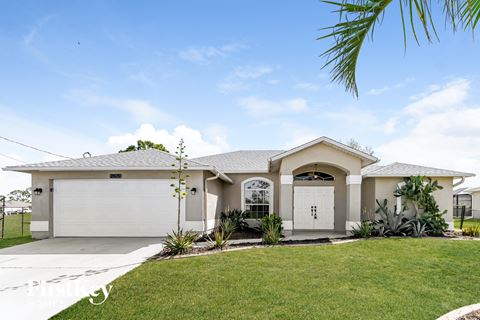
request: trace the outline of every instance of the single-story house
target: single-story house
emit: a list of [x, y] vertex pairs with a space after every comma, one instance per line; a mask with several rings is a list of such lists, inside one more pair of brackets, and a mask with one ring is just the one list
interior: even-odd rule
[[[187, 185], [191, 188], [181, 207], [181, 223], [183, 228], [201, 232], [212, 229], [218, 221], [221, 211], [227, 208], [247, 210], [251, 219], [257, 219], [274, 212], [282, 216], [285, 233], [309, 230], [327, 230], [339, 232], [348, 232], [361, 221], [363, 215], [374, 213], [376, 206], [375, 199], [388, 199], [391, 206], [397, 204], [392, 192], [405, 176], [424, 175], [437, 179], [444, 188], [434, 193], [441, 210], [447, 210], [446, 220], [453, 229], [452, 202], [454, 179], [462, 180], [474, 174], [400, 163], [383, 166], [376, 165], [378, 158], [326, 137], [322, 137], [289, 150], [260, 150], [238, 151], [208, 156], [189, 160]], [[31, 230], [34, 238], [57, 237], [135, 237], [164, 236], [177, 226], [177, 199], [173, 197], [171, 174], [175, 156], [158, 150], [145, 150], [83, 158], [7, 167], [3, 170], [31, 173], [32, 177], [33, 207]]]
[[[27, 213], [31, 212], [31, 210], [32, 204], [28, 202], [16, 200], [9, 200], [5, 201], [5, 206], [4, 211], [5, 209], [5, 214], [8, 215], [16, 213]], [[0, 201], [0, 206], [2, 205]]]
[[454, 206], [460, 207], [465, 206], [466, 210], [466, 217], [472, 217], [476, 219], [480, 219], [480, 187], [473, 187], [471, 188], [461, 188], [454, 190], [454, 194], [453, 198]]

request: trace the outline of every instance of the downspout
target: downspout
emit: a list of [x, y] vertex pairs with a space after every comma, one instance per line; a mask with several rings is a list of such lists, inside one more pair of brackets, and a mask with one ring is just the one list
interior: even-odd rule
[[210, 181], [218, 179], [220, 176], [220, 172], [217, 171], [215, 176], [208, 178], [205, 179], [204, 184], [204, 201], [203, 220], [203, 232], [206, 233], [207, 233], [208, 229], [207, 220], [208, 197], [208, 181]]
[[465, 181], [465, 177], [461, 177], [460, 181], [457, 182], [453, 184], [453, 188], [454, 188], [460, 185]]

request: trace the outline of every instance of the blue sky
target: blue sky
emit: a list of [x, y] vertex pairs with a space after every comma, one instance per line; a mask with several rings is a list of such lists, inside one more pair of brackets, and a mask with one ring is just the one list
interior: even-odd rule
[[[112, 1], [2, 1], [0, 13], [0, 135], [65, 155], [79, 157], [86, 151], [97, 154], [114, 152], [139, 138], [148, 138], [171, 147], [183, 136], [193, 156], [239, 149], [279, 149], [292, 147], [322, 135], [345, 141], [351, 138], [373, 147], [383, 163], [401, 161], [480, 173], [480, 111], [478, 97], [480, 67], [478, 60], [480, 45], [470, 34], [461, 32], [455, 35], [438, 19], [441, 42], [428, 45], [424, 40], [419, 48], [410, 37], [405, 53], [398, 10], [393, 6], [372, 41], [368, 42], [361, 54], [358, 70], [359, 99], [355, 99], [339, 85], [329, 81], [328, 70], [320, 69], [325, 61], [318, 56], [332, 43], [328, 40], [317, 41], [321, 28], [335, 23], [338, 18], [329, 6], [318, 1], [191, 1], [116, 2]], [[47, 161], [55, 158], [0, 140], [0, 153], [25, 162]], [[0, 172], [0, 194], [29, 183], [27, 175]], [[0, 155], [0, 167], [19, 163]], [[480, 184], [480, 180], [470, 179], [470, 185]]]

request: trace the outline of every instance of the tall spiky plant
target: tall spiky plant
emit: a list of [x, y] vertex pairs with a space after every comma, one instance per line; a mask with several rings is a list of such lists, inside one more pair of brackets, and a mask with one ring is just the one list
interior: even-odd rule
[[[334, 38], [334, 44], [321, 55], [328, 59], [323, 67], [331, 66], [331, 80], [343, 84], [346, 90], [358, 98], [358, 90], [356, 78], [356, 69], [360, 51], [368, 35], [373, 36], [376, 25], [381, 22], [386, 9], [394, 0], [344, 0], [340, 2], [326, 0], [322, 2], [336, 6], [335, 12], [339, 14], [339, 22], [332, 26], [325, 28], [329, 33], [317, 39]], [[398, 0], [403, 32], [403, 39], [405, 48], [407, 41], [407, 33], [406, 20], [410, 26], [415, 42], [419, 44], [417, 29], [419, 25], [429, 43], [434, 39], [439, 40], [432, 13], [435, 5], [429, 0]], [[443, 12], [445, 17], [455, 32], [460, 24], [464, 30], [469, 30], [473, 33], [480, 19], [480, 0], [443, 0]]]
[[175, 153], [176, 157], [176, 162], [171, 165], [176, 169], [171, 173], [173, 174], [171, 178], [175, 182], [170, 185], [174, 190], [173, 196], [177, 198], [178, 201], [177, 206], [177, 233], [180, 233], [181, 225], [181, 203], [184, 198], [186, 198], [189, 187], [187, 186], [186, 179], [190, 176], [184, 172], [188, 169], [188, 164], [187, 159], [188, 155], [184, 153], [186, 148], [182, 137], [177, 145]]

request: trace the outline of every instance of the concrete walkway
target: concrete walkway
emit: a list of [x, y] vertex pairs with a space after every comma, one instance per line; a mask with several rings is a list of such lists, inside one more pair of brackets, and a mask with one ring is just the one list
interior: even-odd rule
[[[156, 238], [57, 238], [43, 240], [0, 250], [0, 319], [47, 319], [92, 293], [96, 292], [97, 296], [92, 296], [92, 303], [100, 303], [105, 300], [105, 291], [99, 290], [115, 290], [114, 286], [110, 289], [107, 285], [117, 278], [140, 265], [146, 259], [162, 250], [162, 239]], [[109, 303], [107, 298], [104, 303]]]

